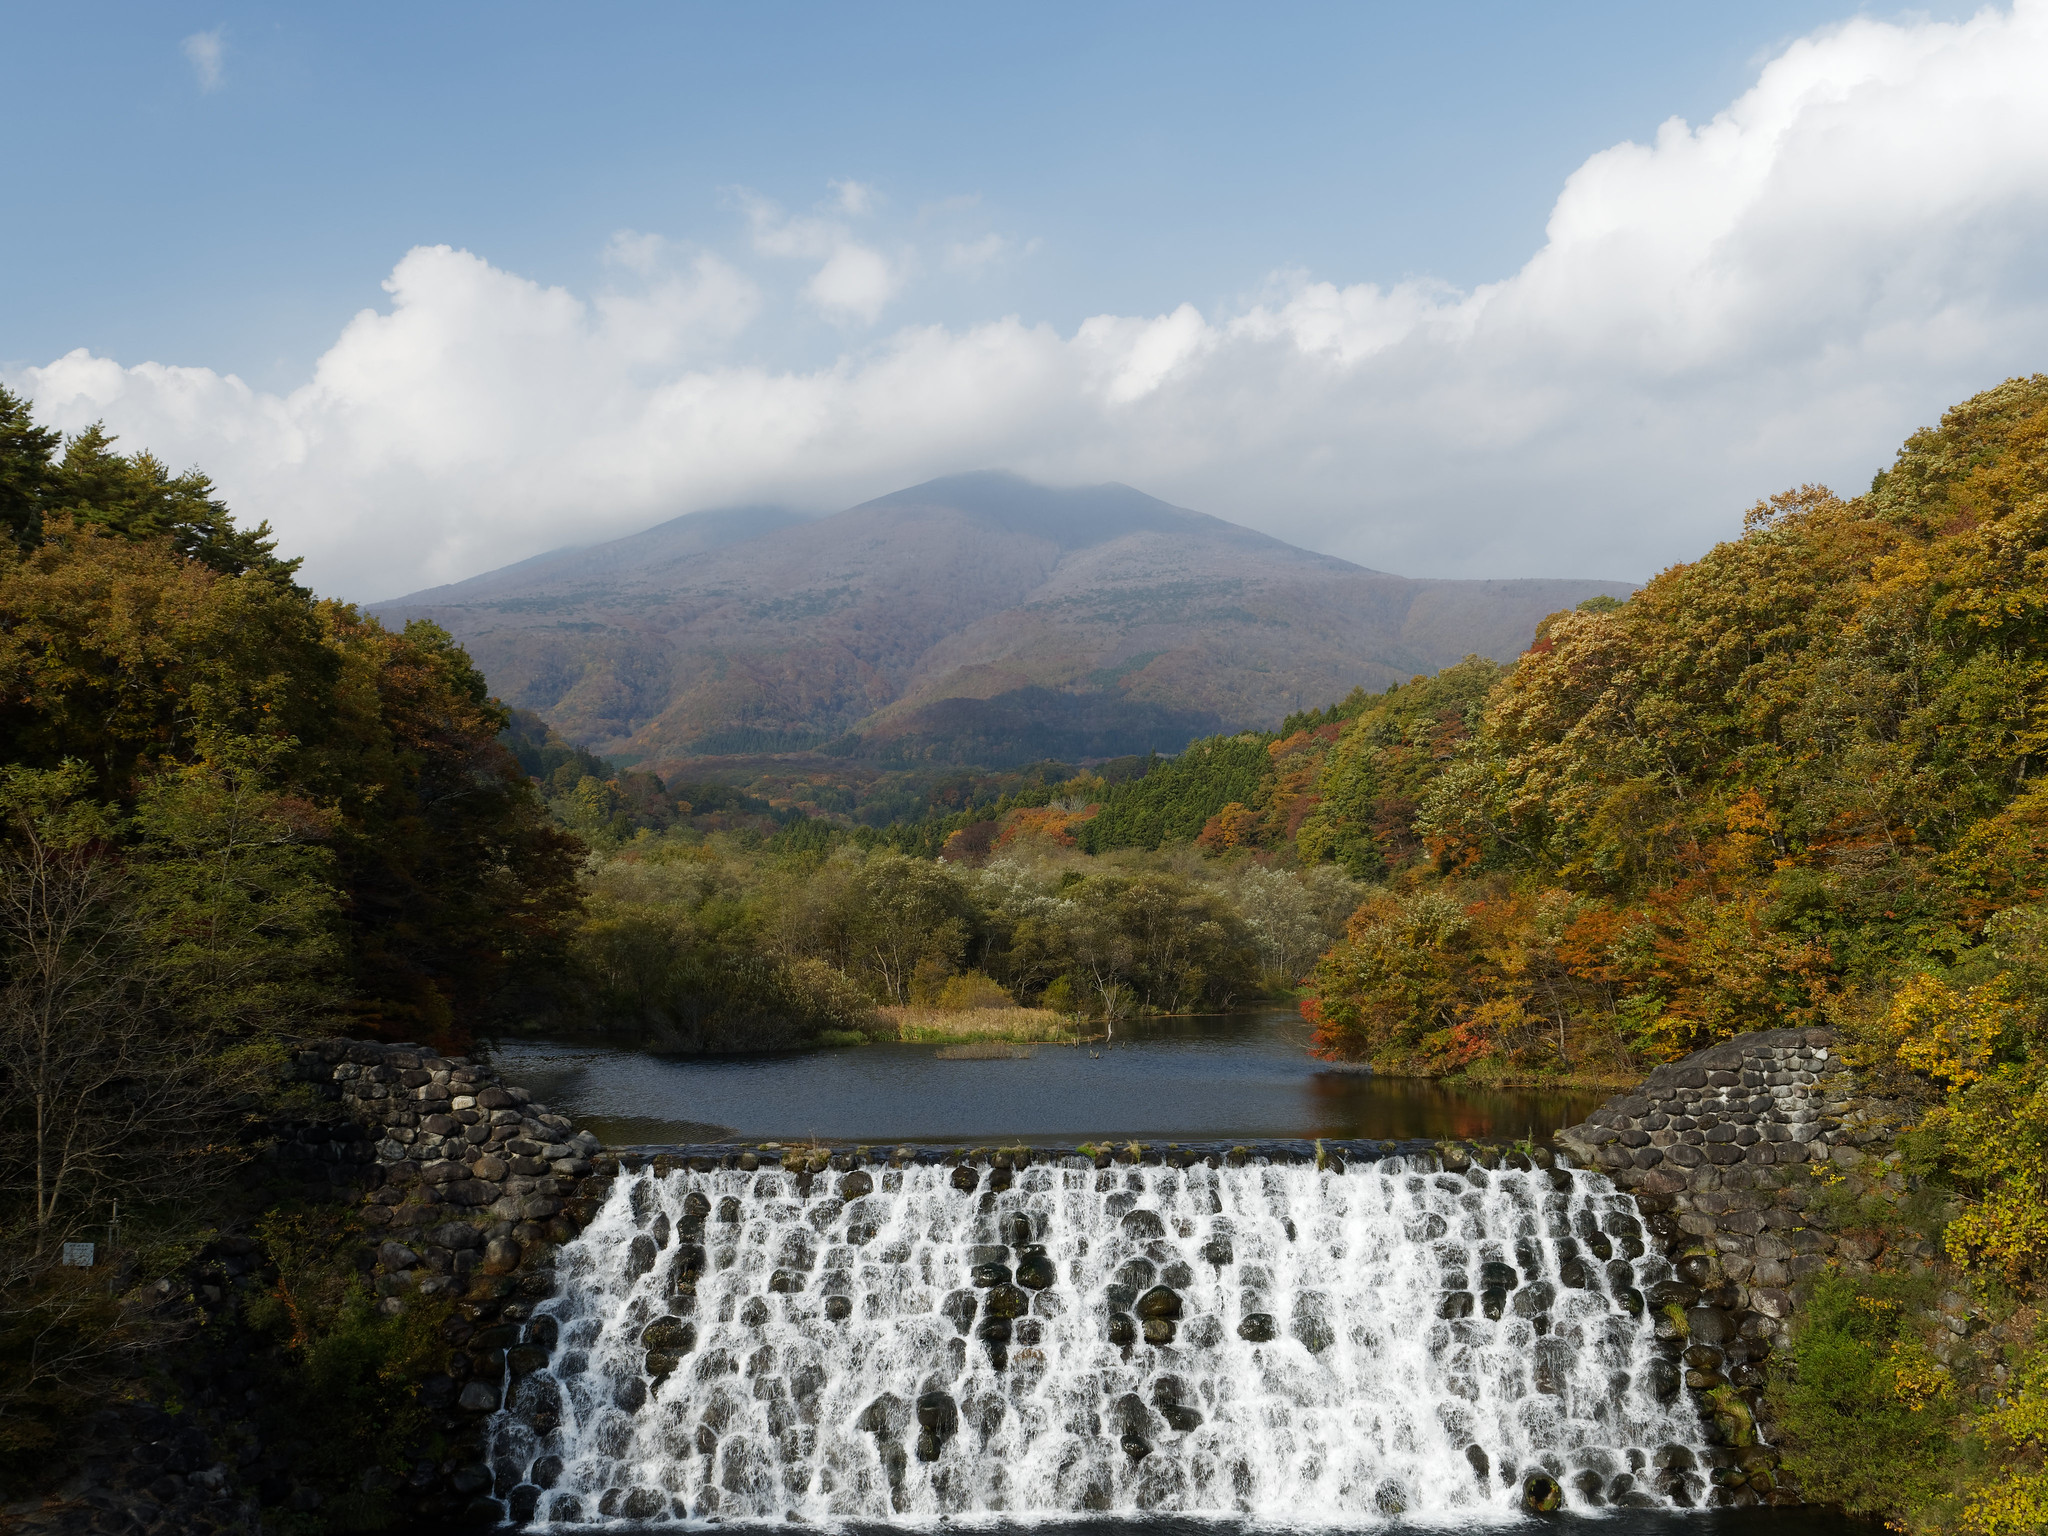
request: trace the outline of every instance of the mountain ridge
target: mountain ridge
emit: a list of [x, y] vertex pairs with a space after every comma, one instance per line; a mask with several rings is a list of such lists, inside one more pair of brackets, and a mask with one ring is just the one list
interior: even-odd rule
[[462, 640], [506, 702], [537, 711], [574, 742], [649, 767], [724, 751], [831, 749], [866, 756], [988, 763], [1176, 749], [1197, 734], [1276, 724], [1287, 712], [1440, 668], [1472, 652], [1506, 659], [1522, 650], [1541, 616], [1601, 593], [1626, 596], [1633, 583], [1543, 578], [1482, 582], [1407, 579], [1315, 552], [1117, 484], [1059, 489], [990, 470], [925, 482], [820, 518], [764, 506], [690, 514], [608, 543], [561, 551], [370, 607], [389, 621], [429, 617]]

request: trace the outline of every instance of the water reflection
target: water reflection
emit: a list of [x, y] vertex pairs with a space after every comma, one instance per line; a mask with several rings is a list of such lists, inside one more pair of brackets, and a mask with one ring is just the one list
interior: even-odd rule
[[505, 1075], [615, 1144], [816, 1138], [834, 1142], [1066, 1143], [1114, 1137], [1152, 1141], [1281, 1138], [1538, 1137], [1584, 1118], [1604, 1095], [1580, 1092], [1475, 1091], [1328, 1067], [1305, 1055], [1306, 1031], [1292, 1010], [1267, 1009], [1212, 1018], [1159, 1021], [1133, 1029], [1112, 1048], [1040, 1047], [1024, 1060], [940, 1060], [935, 1046], [886, 1045], [763, 1058], [669, 1058], [603, 1045], [507, 1041], [498, 1054]]

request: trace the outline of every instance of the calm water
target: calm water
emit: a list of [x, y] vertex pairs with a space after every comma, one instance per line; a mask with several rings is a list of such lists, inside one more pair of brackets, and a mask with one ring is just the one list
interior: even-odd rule
[[1211, 1018], [1157, 1021], [1128, 1030], [1114, 1047], [1039, 1046], [1024, 1060], [941, 1060], [937, 1046], [879, 1045], [769, 1057], [673, 1058], [602, 1045], [507, 1041], [496, 1058], [506, 1076], [614, 1144], [817, 1138], [823, 1141], [1064, 1144], [1109, 1137], [1147, 1140], [1493, 1138], [1535, 1137], [1580, 1120], [1605, 1097], [1599, 1093], [1470, 1092], [1419, 1081], [1332, 1069], [1306, 1056], [1306, 1028], [1292, 1010], [1271, 1009]]

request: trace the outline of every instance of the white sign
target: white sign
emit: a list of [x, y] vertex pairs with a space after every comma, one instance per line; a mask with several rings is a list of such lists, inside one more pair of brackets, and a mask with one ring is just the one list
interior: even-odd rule
[[95, 1245], [89, 1242], [67, 1242], [62, 1245], [61, 1265], [72, 1267], [94, 1267]]

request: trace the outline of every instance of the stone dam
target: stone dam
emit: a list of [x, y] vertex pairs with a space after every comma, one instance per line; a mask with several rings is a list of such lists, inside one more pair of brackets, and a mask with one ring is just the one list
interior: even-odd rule
[[[1736, 1039], [1669, 1066], [1543, 1146], [1418, 1141], [980, 1148], [781, 1145], [606, 1148], [481, 1063], [393, 1045], [333, 1040], [302, 1053], [296, 1068], [327, 1108], [278, 1128], [277, 1165], [316, 1197], [352, 1202], [376, 1239], [370, 1280], [386, 1311], [439, 1297], [447, 1360], [415, 1387], [434, 1427], [407, 1476], [371, 1468], [416, 1525], [563, 1527], [747, 1520], [826, 1523], [1064, 1515], [1215, 1517], [1305, 1525], [1509, 1518], [1525, 1511], [1698, 1508], [1798, 1502], [1780, 1466], [1761, 1388], [1793, 1322], [1798, 1282], [1824, 1265], [1867, 1266], [1868, 1239], [1830, 1233], [1813, 1176], [1898, 1186], [1882, 1123], [1824, 1031], [1779, 1031]], [[248, 1284], [251, 1242], [226, 1235], [193, 1266], [194, 1297]], [[225, 1463], [186, 1479], [226, 1512], [238, 1489]], [[179, 1465], [214, 1453], [167, 1440], [134, 1452]]]

